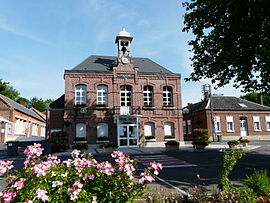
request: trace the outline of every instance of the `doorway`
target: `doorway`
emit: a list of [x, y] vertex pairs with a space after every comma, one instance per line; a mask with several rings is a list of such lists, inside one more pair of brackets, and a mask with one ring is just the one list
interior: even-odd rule
[[138, 135], [137, 128], [136, 124], [120, 124], [119, 129], [119, 134], [118, 141], [119, 147], [137, 147], [138, 145]]
[[240, 117], [240, 135], [241, 137], [248, 136], [247, 125], [247, 118], [245, 117]]

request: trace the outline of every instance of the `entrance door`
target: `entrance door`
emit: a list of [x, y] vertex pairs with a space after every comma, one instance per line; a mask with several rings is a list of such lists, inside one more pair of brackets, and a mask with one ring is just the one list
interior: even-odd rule
[[247, 132], [247, 123], [246, 119], [240, 119], [240, 135], [243, 136], [247, 136], [248, 135]]
[[134, 124], [121, 124], [119, 127], [119, 146], [122, 147], [133, 147], [138, 145], [138, 139], [137, 126]]
[[120, 87], [120, 114], [123, 115], [129, 115], [131, 114], [132, 98], [132, 91], [131, 86], [127, 86], [125, 85]]

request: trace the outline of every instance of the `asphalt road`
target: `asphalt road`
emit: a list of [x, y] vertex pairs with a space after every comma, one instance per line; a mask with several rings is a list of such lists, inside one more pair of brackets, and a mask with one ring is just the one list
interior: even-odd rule
[[[190, 192], [190, 189], [196, 185], [202, 185], [206, 187], [210, 191], [215, 189], [220, 178], [220, 174], [222, 169], [222, 159], [223, 153], [217, 150], [198, 150], [196, 151], [182, 151], [171, 153], [164, 153], [167, 155], [174, 158], [185, 161], [189, 163], [197, 165], [197, 166], [177, 168], [164, 168], [160, 173], [158, 177], [164, 180], [172, 185], [181, 189], [187, 192]], [[252, 174], [256, 168], [258, 170], [266, 169], [270, 171], [270, 142], [260, 142], [256, 143], [251, 143], [255, 145], [260, 145], [261, 147], [251, 152], [246, 153], [244, 157], [238, 161], [235, 167], [230, 175], [230, 180], [236, 183], [241, 183], [245, 179], [246, 175]], [[8, 159], [14, 161], [15, 168], [22, 168], [24, 158], [21, 152], [21, 157], [7, 157], [5, 154], [5, 147], [0, 145], [0, 159]], [[100, 155], [96, 155], [95, 158], [99, 161], [111, 160], [110, 156]], [[0, 191], [4, 189], [5, 185], [4, 181], [0, 179]], [[143, 169], [145, 167], [139, 162], [139, 169]], [[156, 181], [164, 186], [167, 185], [158, 181]], [[69, 157], [61, 157], [63, 160]]]

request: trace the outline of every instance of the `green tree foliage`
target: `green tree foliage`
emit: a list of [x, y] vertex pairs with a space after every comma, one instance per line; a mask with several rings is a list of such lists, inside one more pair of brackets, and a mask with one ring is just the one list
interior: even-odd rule
[[15, 101], [18, 103], [23, 105], [27, 107], [29, 103], [29, 100], [26, 98], [20, 97]]
[[1, 80], [3, 79], [0, 79], [0, 94], [1, 94], [13, 100], [15, 100], [19, 98], [19, 94], [20, 95], [18, 91], [14, 89], [10, 84], [9, 86], [9, 82], [5, 82]]
[[192, 61], [193, 71], [187, 80], [199, 81], [200, 79], [207, 78], [212, 79], [212, 83], [216, 84], [216, 87], [221, 87], [233, 80], [235, 88], [242, 86], [246, 92], [254, 91], [263, 92], [270, 92], [270, 1], [268, 0], [200, 0], [191, 0], [182, 4], [186, 9], [186, 13], [184, 16], [184, 26], [183, 31], [187, 32], [191, 31], [195, 35], [194, 39], [189, 41], [189, 45], [191, 45], [193, 54]]
[[34, 97], [30, 99], [28, 106], [30, 108], [32, 107], [42, 112], [44, 112], [50, 103], [51, 103], [55, 100], [49, 99], [44, 100], [41, 98]]
[[[260, 94], [258, 93], [248, 93], [248, 94], [240, 96], [242, 99], [246, 99], [246, 100], [254, 102], [260, 104]], [[267, 94], [263, 94], [263, 104], [267, 106], [270, 106], [270, 93], [265, 93]]]

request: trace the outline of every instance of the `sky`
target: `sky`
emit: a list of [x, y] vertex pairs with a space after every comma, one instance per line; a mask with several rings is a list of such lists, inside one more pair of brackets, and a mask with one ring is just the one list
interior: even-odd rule
[[[0, 9], [0, 78], [7, 82], [20, 92], [20, 96], [25, 97], [29, 99], [35, 97], [46, 99], [56, 99], [64, 93], [64, 81], [63, 77], [65, 69], [71, 69], [91, 55], [100, 55], [117, 56], [117, 48], [115, 44], [115, 37], [124, 26], [133, 36], [131, 51], [132, 57], [147, 57], [173, 72], [181, 74], [182, 95], [183, 105], [200, 101], [202, 97], [201, 85], [210, 82], [206, 80], [199, 82], [186, 82], [182, 79], [188, 77], [192, 70], [190, 58], [193, 54], [188, 51], [190, 47], [186, 43], [193, 38], [192, 34], [182, 32], [183, 24], [183, 16], [185, 12], [180, 0], [134, 0], [130, 1], [122, 0], [48, 0], [44, 1], [30, 0], [25, 1], [11, 0], [1, 0]], [[240, 90], [234, 88], [230, 84], [222, 88], [211, 91], [215, 94], [223, 94], [229, 96], [241, 96]]]

